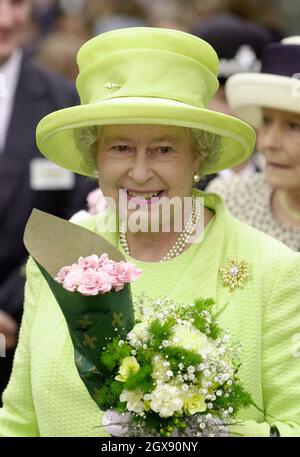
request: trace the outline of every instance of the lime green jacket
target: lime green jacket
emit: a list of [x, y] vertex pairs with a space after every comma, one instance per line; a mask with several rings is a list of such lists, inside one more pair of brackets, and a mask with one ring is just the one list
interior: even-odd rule
[[[238, 423], [230, 427], [230, 434], [245, 436], [270, 436], [270, 426], [275, 425], [282, 436], [300, 436], [300, 256], [276, 240], [240, 222], [231, 216], [224, 207], [221, 199], [213, 194], [205, 194], [205, 206], [215, 211], [215, 216], [206, 228], [202, 242], [192, 245], [179, 257], [163, 263], [134, 261], [144, 271], [139, 280], [132, 284], [133, 297], [145, 292], [150, 297], [168, 296], [179, 302], [186, 302], [198, 297], [215, 297], [217, 312], [227, 304], [218, 321], [240, 340], [242, 347], [242, 364], [240, 375], [245, 387], [251, 394], [257, 406], [241, 410], [238, 414]], [[11, 380], [3, 396], [4, 405], [0, 412], [0, 436], [106, 436], [101, 424], [102, 413], [90, 397], [75, 368], [73, 349], [64, 318], [47, 285], [31, 259], [27, 266], [27, 280], [25, 296], [25, 308]], [[226, 267], [230, 259], [248, 262], [249, 276], [229, 295], [229, 290], [224, 283], [219, 267]], [[92, 231], [101, 231], [101, 216], [94, 216], [83, 224]], [[118, 244], [116, 233], [100, 233], [113, 243]], [[196, 191], [195, 195], [203, 195]]]

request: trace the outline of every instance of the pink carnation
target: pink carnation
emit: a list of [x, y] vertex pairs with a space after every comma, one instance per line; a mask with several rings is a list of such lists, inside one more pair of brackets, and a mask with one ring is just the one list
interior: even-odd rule
[[131, 282], [137, 279], [141, 274], [141, 270], [137, 269], [133, 263], [121, 261], [119, 263], [109, 259], [108, 255], [105, 253], [99, 257], [95, 255], [85, 257], [79, 257], [78, 262], [68, 266], [62, 267], [55, 278], [55, 280], [62, 284], [65, 289], [72, 292], [77, 291], [84, 295], [92, 295], [103, 294], [112, 290], [119, 291], [123, 288], [125, 283]]
[[71, 266], [65, 266], [61, 268], [57, 274], [57, 276], [55, 278], [56, 281], [62, 284], [64, 281], [66, 276], [69, 272], [71, 268]]
[[84, 258], [82, 257], [79, 258], [78, 263], [78, 264], [84, 271], [90, 269], [96, 269], [99, 265], [99, 257], [96, 255], [92, 255]]
[[94, 295], [103, 294], [110, 291], [112, 289], [112, 285], [109, 279], [109, 277], [105, 272], [95, 271], [86, 271], [82, 273], [79, 279], [80, 283], [77, 289], [77, 291], [84, 295]]
[[67, 273], [63, 282], [63, 287], [67, 290], [72, 292], [76, 291], [77, 288], [80, 282], [80, 278], [82, 274], [82, 270], [75, 264], [68, 268], [70, 268], [68, 273]]
[[116, 268], [117, 262], [111, 261], [113, 260], [109, 260], [104, 264], [103, 264], [101, 269], [111, 276], [115, 276], [117, 274], [116, 272]]
[[118, 263], [111, 260], [110, 260], [104, 265], [103, 266], [103, 270], [109, 275], [112, 286], [116, 291], [118, 291], [122, 290], [124, 286], [124, 282], [122, 281], [118, 278], [117, 265]]
[[134, 264], [130, 262], [127, 262], [121, 261], [116, 264], [116, 271], [118, 279], [120, 282], [127, 283], [134, 281], [139, 278], [142, 272], [142, 270], [136, 268]]
[[108, 255], [108, 254], [105, 253], [101, 255], [98, 262], [99, 267], [101, 267], [105, 265], [109, 262], [110, 262]]

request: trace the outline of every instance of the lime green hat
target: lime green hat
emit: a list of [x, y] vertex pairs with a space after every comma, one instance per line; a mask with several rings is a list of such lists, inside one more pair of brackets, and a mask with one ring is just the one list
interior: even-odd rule
[[209, 110], [205, 107], [218, 89], [218, 56], [210, 45], [197, 37], [177, 30], [142, 27], [116, 30], [99, 35], [83, 45], [78, 54], [79, 75], [76, 82], [81, 101], [81, 105], [59, 110], [48, 115], [41, 120], [37, 128], [37, 143], [40, 150], [47, 158], [62, 167], [83, 175], [94, 176], [95, 172], [87, 156], [78, 145], [74, 133], [76, 129], [88, 126], [120, 124], [153, 124], [179, 126], [204, 130], [220, 136], [220, 146], [212, 161], [203, 162], [200, 173], [210, 174], [235, 165], [245, 160], [252, 152], [255, 141], [255, 131], [247, 124], [233, 117]]

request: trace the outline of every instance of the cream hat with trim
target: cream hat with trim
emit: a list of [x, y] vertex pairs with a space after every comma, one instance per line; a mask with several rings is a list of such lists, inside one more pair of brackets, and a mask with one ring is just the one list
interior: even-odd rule
[[281, 42], [268, 45], [264, 50], [262, 58], [262, 68], [261, 73], [240, 73], [228, 78], [225, 88], [227, 100], [231, 108], [236, 115], [256, 128], [260, 127], [262, 119], [262, 107], [270, 108], [292, 112], [300, 113], [300, 36], [285, 38]]

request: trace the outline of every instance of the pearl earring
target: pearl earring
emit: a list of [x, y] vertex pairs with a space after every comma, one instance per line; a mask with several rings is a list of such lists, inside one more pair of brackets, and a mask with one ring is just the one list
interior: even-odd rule
[[194, 183], [198, 183], [200, 181], [201, 177], [199, 173], [195, 173], [193, 176], [193, 179]]

